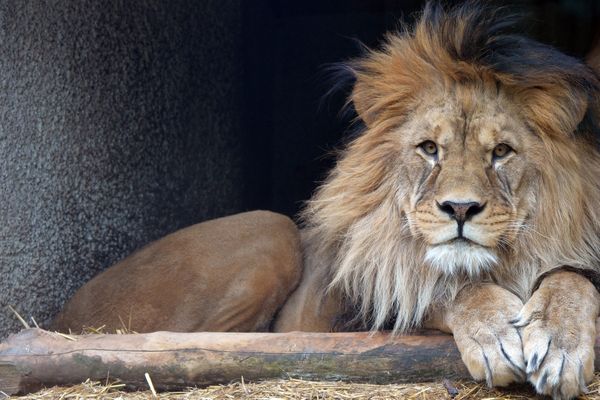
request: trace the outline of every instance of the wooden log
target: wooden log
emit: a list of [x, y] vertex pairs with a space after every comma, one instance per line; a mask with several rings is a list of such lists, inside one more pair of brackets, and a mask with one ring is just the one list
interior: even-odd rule
[[267, 333], [186, 333], [158, 332], [147, 334], [74, 336], [75, 340], [69, 340], [57, 334], [38, 329], [28, 329], [10, 337], [0, 345], [0, 391], [7, 394], [26, 393], [44, 386], [77, 384], [88, 379], [103, 381], [108, 377], [120, 380], [131, 388], [148, 388], [143, 374], [148, 372], [157, 390], [177, 390], [188, 387], [230, 382], [243, 376], [246, 381], [290, 377], [310, 379], [381, 383], [430, 381], [442, 378], [465, 378], [469, 377], [451, 336], [442, 334], [393, 337], [384, 333]]
[[[189, 387], [231, 382], [243, 376], [246, 381], [292, 377], [306, 379], [383, 383], [422, 382], [444, 379], [470, 378], [451, 335], [428, 332], [407, 336], [394, 336], [384, 333], [307, 333], [301, 332], [281, 333], [186, 333], [158, 332], [146, 334], [73, 336], [74, 340], [69, 340], [58, 334], [38, 329], [27, 329], [0, 344], [0, 391], [7, 394], [28, 393], [44, 386], [77, 384], [88, 379], [104, 381], [108, 378], [120, 380], [130, 388], [147, 388], [144, 373], [149, 373], [157, 390], [179, 390]], [[600, 369], [600, 339], [596, 340], [596, 369]]]

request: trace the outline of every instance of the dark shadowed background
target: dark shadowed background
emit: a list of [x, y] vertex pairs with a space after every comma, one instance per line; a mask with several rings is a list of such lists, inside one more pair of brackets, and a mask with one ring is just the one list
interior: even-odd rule
[[[139, 247], [181, 227], [212, 218], [253, 209], [268, 209], [294, 216], [335, 159], [329, 154], [344, 141], [352, 114], [343, 117], [338, 113], [344, 102], [344, 90], [322, 100], [331, 85], [322, 72], [327, 65], [361, 55], [359, 41], [374, 47], [387, 30], [395, 29], [401, 16], [408, 20], [422, 6], [422, 1], [362, 0], [330, 1], [244, 0], [47, 1], [5, 0], [0, 1], [0, 338], [19, 328], [7, 305], [44, 325], [83, 282]], [[516, 2], [530, 14], [523, 27], [532, 35], [575, 56], [583, 56], [592, 46], [600, 16], [600, 1], [591, 0], [529, 1]]]

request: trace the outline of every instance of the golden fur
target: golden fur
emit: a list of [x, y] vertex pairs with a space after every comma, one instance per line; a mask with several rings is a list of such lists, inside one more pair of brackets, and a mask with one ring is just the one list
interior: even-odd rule
[[[563, 265], [600, 270], [600, 157], [597, 150], [597, 77], [583, 64], [545, 45], [508, 33], [510, 18], [472, 2], [450, 10], [430, 3], [414, 26], [389, 35], [382, 47], [347, 65], [356, 80], [350, 99], [365, 126], [364, 131], [345, 148], [337, 164], [302, 213], [304, 248], [308, 270], [326, 275], [331, 286], [343, 292], [347, 306], [356, 310], [363, 321], [375, 330], [392, 321], [397, 332], [422, 324], [432, 307], [449, 305], [461, 288], [473, 281], [494, 282], [526, 300], [538, 275]], [[487, 204], [479, 219], [478, 238], [483, 238], [490, 258], [470, 268], [463, 259], [450, 271], [433, 267], [425, 258], [436, 232], [453, 222], [436, 209], [435, 202], [446, 196], [478, 196]], [[416, 151], [423, 140], [446, 141], [449, 147], [461, 142], [463, 153], [430, 164]], [[499, 166], [489, 161], [489, 152], [501, 141], [514, 143], [516, 152]]]

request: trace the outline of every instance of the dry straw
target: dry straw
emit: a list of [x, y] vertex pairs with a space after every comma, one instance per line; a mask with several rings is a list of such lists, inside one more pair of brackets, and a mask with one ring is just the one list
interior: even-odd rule
[[[507, 389], [489, 389], [484, 385], [471, 382], [451, 382], [458, 392], [453, 398], [443, 382], [416, 384], [379, 385], [336, 382], [314, 382], [295, 379], [275, 380], [255, 383], [240, 381], [225, 385], [216, 385], [201, 389], [193, 389], [183, 392], [172, 392], [155, 394], [150, 391], [138, 392], [124, 392], [122, 383], [105, 384], [87, 381], [79, 385], [67, 388], [50, 388], [19, 398], [23, 400], [74, 399], [144, 400], [155, 398], [167, 400], [182, 399], [210, 399], [219, 400], [242, 399], [293, 399], [322, 400], [326, 399], [355, 400], [381, 400], [394, 399], [437, 400], [441, 399], [470, 400], [516, 400], [537, 398], [533, 390], [526, 385], [515, 386]], [[578, 398], [582, 400], [600, 400], [600, 375], [596, 375], [595, 379], [589, 387], [589, 393]]]

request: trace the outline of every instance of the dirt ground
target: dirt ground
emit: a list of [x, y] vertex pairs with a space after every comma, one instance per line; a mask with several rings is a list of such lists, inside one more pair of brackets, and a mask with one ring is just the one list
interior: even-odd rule
[[[142, 392], [124, 392], [118, 383], [106, 385], [98, 382], [88, 382], [68, 388], [58, 387], [45, 389], [33, 394], [11, 398], [23, 400], [68, 399], [111, 399], [136, 400], [157, 398], [166, 400], [177, 399], [213, 399], [217, 400], [242, 399], [301, 399], [314, 400], [335, 399], [370, 400], [397, 399], [413, 399], [417, 400], [450, 399], [461, 400], [465, 399], [494, 400], [537, 399], [543, 397], [536, 396], [532, 389], [526, 385], [520, 385], [501, 390], [488, 388], [484, 385], [471, 382], [435, 382], [418, 384], [377, 385], [334, 382], [315, 382], [292, 379], [267, 381], [254, 383], [241, 380], [227, 385], [220, 385], [199, 389], [193, 389], [183, 392], [154, 393], [150, 390]], [[597, 374], [589, 389], [589, 393], [579, 398], [583, 400], [600, 400], [600, 374]]]

